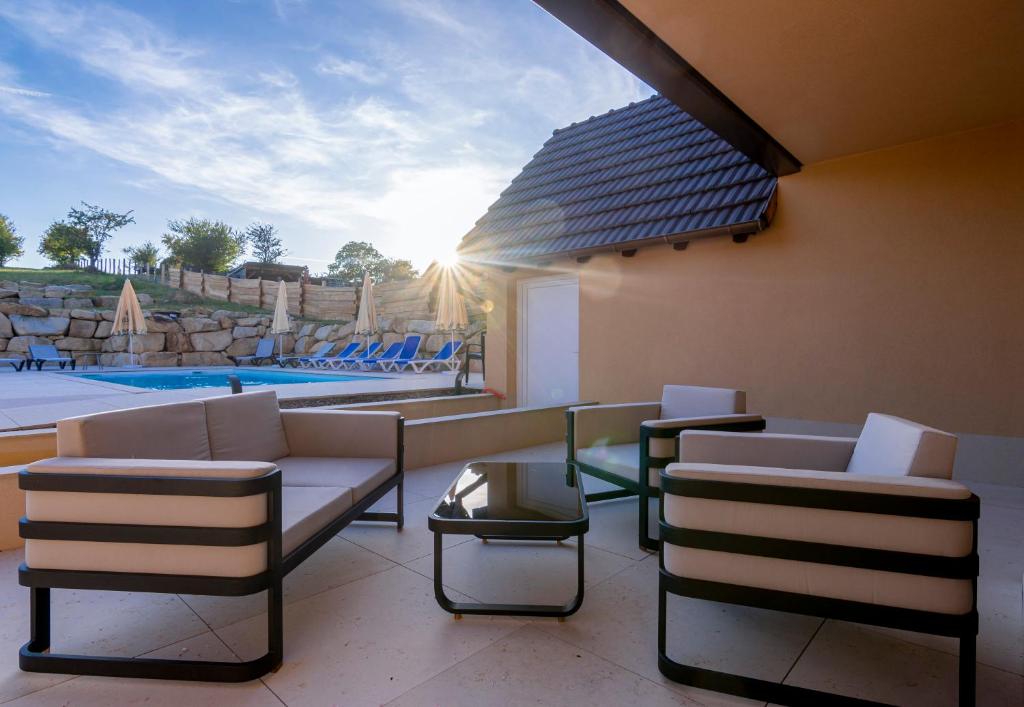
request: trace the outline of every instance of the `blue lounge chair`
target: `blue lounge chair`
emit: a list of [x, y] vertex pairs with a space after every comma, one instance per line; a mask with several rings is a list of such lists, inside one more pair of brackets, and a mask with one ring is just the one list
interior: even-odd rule
[[402, 342], [394, 342], [388, 346], [383, 353], [360, 361], [359, 366], [361, 370], [370, 370], [377, 365], [381, 365], [385, 362], [392, 360], [398, 356], [402, 347]]
[[[452, 371], [457, 370], [458, 366], [457, 354], [462, 345], [462, 341], [450, 341], [445, 343], [441, 350], [434, 357], [427, 359], [415, 359], [403, 362], [395, 362], [394, 370], [403, 370], [407, 367], [411, 367], [415, 373], [422, 373], [428, 368], [436, 366], [439, 368], [446, 367]], [[402, 365], [396, 365], [402, 363]]]
[[411, 360], [415, 360], [422, 340], [422, 335], [408, 335], [403, 345], [400, 355], [380, 367], [384, 370], [391, 370], [398, 371], [403, 369]]
[[331, 361], [340, 361], [353, 355], [361, 345], [360, 341], [348, 343], [343, 349], [333, 356], [324, 355], [324, 356], [310, 358], [306, 361], [299, 364], [303, 367], [327, 368]]
[[256, 350], [253, 355], [237, 356], [228, 356], [235, 366], [239, 366], [243, 363], [250, 363], [255, 366], [259, 366], [266, 361], [273, 362], [276, 358], [273, 352], [275, 342], [273, 337], [264, 337], [258, 342]]
[[40, 371], [45, 363], [58, 363], [61, 370], [65, 369], [66, 365], [70, 364], [71, 370], [75, 370], [76, 361], [72, 358], [67, 356], [61, 356], [54, 345], [34, 345], [30, 344], [29, 349], [30, 359], [28, 363], [30, 369], [34, 363], [38, 372]]
[[381, 346], [380, 342], [371, 342], [362, 353], [354, 356], [350, 356], [339, 360], [338, 358], [333, 359], [328, 362], [329, 367], [336, 370], [340, 368], [348, 369], [357, 367], [363, 361], [373, 356]]
[[330, 350], [334, 346], [334, 342], [322, 342], [315, 351], [304, 355], [279, 356], [277, 362], [281, 368], [291, 365], [294, 368], [304, 364], [312, 359], [321, 358], [325, 357]]

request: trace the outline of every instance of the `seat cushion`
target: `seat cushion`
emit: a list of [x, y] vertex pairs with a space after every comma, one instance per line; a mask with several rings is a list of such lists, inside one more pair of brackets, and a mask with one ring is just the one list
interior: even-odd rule
[[213, 460], [271, 461], [290, 454], [275, 391], [260, 391], [258, 392], [204, 399], [206, 410], [206, 421], [209, 438], [210, 452]]
[[720, 388], [678, 385], [664, 385], [660, 413], [660, 419], [669, 419], [740, 413], [746, 413], [746, 396], [744, 391]]
[[282, 471], [282, 484], [287, 487], [344, 487], [352, 490], [352, 504], [360, 501], [395, 473], [395, 463], [393, 459], [373, 458], [297, 457], [284, 457], [274, 461]]
[[909, 476], [952, 479], [957, 443], [957, 439], [954, 435], [901, 418], [871, 412], [867, 418], [865, 425], [857, 442], [846, 473], [895, 476]]
[[282, 553], [286, 556], [307, 540], [351, 508], [354, 502], [351, 489], [343, 487], [307, 486], [284, 487], [282, 495]]
[[64, 457], [94, 457], [185, 460], [211, 460], [211, 455], [207, 432], [206, 408], [201, 401], [185, 402], [115, 411], [65, 419], [57, 422], [57, 439], [58, 455]]
[[[639, 443], [589, 447], [578, 449], [576, 453], [577, 461], [617, 475], [635, 482], [639, 479]], [[651, 469], [648, 475], [648, 485], [660, 487], [659, 469]]]

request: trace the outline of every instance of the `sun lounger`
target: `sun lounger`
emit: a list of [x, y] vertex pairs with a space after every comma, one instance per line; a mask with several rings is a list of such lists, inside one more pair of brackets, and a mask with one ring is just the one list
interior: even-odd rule
[[389, 357], [380, 357], [387, 358], [379, 363], [379, 367], [383, 370], [387, 370], [394, 365], [398, 361], [415, 359], [422, 340], [422, 335], [407, 335], [399, 350], [396, 355]]
[[446, 367], [450, 370], [456, 370], [458, 365], [457, 353], [462, 345], [461, 341], [450, 341], [445, 343], [441, 350], [433, 358], [423, 359], [398, 359], [392, 365], [392, 370], [399, 371], [411, 367], [415, 373], [422, 373], [428, 368], [435, 367]]
[[351, 356], [341, 359], [336, 358], [327, 362], [328, 366], [333, 369], [348, 369], [357, 367], [363, 361], [372, 357], [381, 346], [381, 342], [371, 342], [363, 352], [355, 356]]
[[41, 370], [44, 364], [50, 362], [59, 364], [60, 369], [65, 369], [66, 365], [70, 364], [72, 370], [75, 370], [75, 360], [67, 356], [61, 356], [55, 346], [51, 345], [29, 345], [30, 359], [28, 363], [29, 367], [35, 364], [37, 370]]
[[326, 368], [331, 361], [340, 361], [353, 355], [361, 346], [361, 342], [351, 342], [340, 351], [333, 356], [325, 355], [317, 357], [312, 357], [305, 361], [300, 363], [300, 367], [307, 367]]
[[394, 342], [381, 354], [366, 359], [359, 362], [359, 366], [361, 370], [370, 370], [378, 365], [382, 365], [396, 358], [399, 354], [402, 348], [402, 342]]
[[239, 356], [227, 356], [237, 367], [244, 363], [250, 363], [255, 366], [262, 365], [263, 362], [272, 362], [276, 359], [273, 353], [274, 343], [273, 337], [264, 337], [258, 342], [256, 351], [253, 355]]
[[277, 360], [278, 365], [283, 368], [287, 366], [296, 367], [300, 366], [307, 367], [310, 360], [324, 358], [330, 350], [334, 346], [334, 342], [322, 342], [315, 351], [304, 355], [279, 356]]
[[0, 365], [5, 363], [10, 365], [17, 371], [21, 371], [25, 367], [26, 361], [25, 359], [0, 358]]

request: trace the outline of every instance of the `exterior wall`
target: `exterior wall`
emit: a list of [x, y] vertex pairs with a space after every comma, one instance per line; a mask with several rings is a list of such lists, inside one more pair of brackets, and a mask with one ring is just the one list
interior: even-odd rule
[[[1024, 172], [1024, 124], [1016, 123], [929, 140], [813, 165], [780, 180], [778, 212], [770, 229], [739, 246], [724, 238], [693, 242], [683, 253], [664, 247], [642, 249], [631, 259], [608, 253], [579, 266], [581, 289], [581, 398], [611, 402], [657, 398], [663, 382], [746, 388], [752, 410], [782, 418], [860, 424], [868, 411], [891, 412], [956, 432], [1024, 437]], [[514, 379], [488, 359], [488, 386], [514, 394]], [[502, 325], [514, 333], [514, 315], [489, 324], [489, 345]], [[512, 333], [504, 355], [515, 361]]]

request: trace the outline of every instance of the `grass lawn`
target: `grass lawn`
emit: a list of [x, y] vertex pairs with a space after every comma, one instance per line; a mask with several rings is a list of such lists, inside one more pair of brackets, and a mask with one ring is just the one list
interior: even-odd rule
[[[52, 285], [82, 284], [91, 286], [97, 295], [116, 295], [120, 293], [125, 277], [120, 275], [73, 270], [14, 268], [0, 268], [0, 280], [23, 281]], [[131, 277], [135, 291], [153, 296], [154, 304], [148, 308], [174, 310], [189, 305], [207, 306], [212, 308], [251, 313], [265, 313], [266, 310], [215, 299], [206, 298], [150, 281], [143, 276]]]

